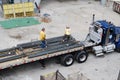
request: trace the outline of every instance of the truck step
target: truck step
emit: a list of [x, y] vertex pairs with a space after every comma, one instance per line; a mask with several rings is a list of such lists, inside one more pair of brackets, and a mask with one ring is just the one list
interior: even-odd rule
[[96, 55], [97, 57], [102, 56], [104, 56], [104, 53], [97, 53]]

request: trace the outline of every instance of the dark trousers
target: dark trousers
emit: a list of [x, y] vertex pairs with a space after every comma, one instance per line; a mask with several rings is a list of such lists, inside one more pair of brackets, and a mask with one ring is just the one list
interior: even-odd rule
[[38, 62], [40, 62], [42, 67], [45, 67], [45, 60], [41, 60]]
[[46, 41], [44, 40], [42, 41], [41, 42], [41, 47], [44, 48], [46, 47]]
[[69, 41], [70, 39], [70, 35], [66, 35], [66, 33], [63, 38], [64, 41]]

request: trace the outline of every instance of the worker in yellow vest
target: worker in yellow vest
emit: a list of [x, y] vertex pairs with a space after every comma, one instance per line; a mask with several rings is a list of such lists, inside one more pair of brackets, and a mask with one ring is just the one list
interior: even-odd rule
[[63, 41], [69, 41], [71, 36], [70, 30], [71, 31], [70, 27], [66, 27], [65, 30], [65, 34], [63, 38]]
[[[40, 32], [40, 37], [41, 43], [41, 47], [44, 48], [46, 47], [46, 37], [45, 28], [42, 28]], [[40, 61], [42, 67], [45, 68], [45, 61], [43, 60]]]
[[46, 38], [45, 28], [41, 28], [43, 29], [40, 31], [40, 37], [41, 43], [41, 47], [44, 48], [46, 47], [46, 40], [45, 42]]

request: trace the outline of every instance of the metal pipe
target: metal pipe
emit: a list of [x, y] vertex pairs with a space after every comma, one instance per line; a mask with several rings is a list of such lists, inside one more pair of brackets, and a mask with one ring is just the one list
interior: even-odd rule
[[95, 14], [93, 14], [93, 17], [92, 24], [94, 24], [95, 18]]
[[14, 52], [7, 52], [5, 53], [1, 53], [0, 56], [1, 57], [11, 56], [17, 54]]

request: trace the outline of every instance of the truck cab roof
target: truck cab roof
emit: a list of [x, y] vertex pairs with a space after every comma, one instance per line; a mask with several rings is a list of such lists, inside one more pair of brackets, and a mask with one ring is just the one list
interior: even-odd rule
[[116, 26], [111, 23], [112, 22], [107, 22], [106, 20], [101, 20], [96, 22], [100, 23], [102, 28], [106, 28], [106, 29], [111, 27], [115, 27]]
[[120, 26], [116, 26], [110, 22], [108, 22], [105, 20], [101, 20], [96, 22], [100, 23], [101, 27], [104, 29], [108, 29], [109, 28], [113, 29], [115, 34], [120, 34]]

